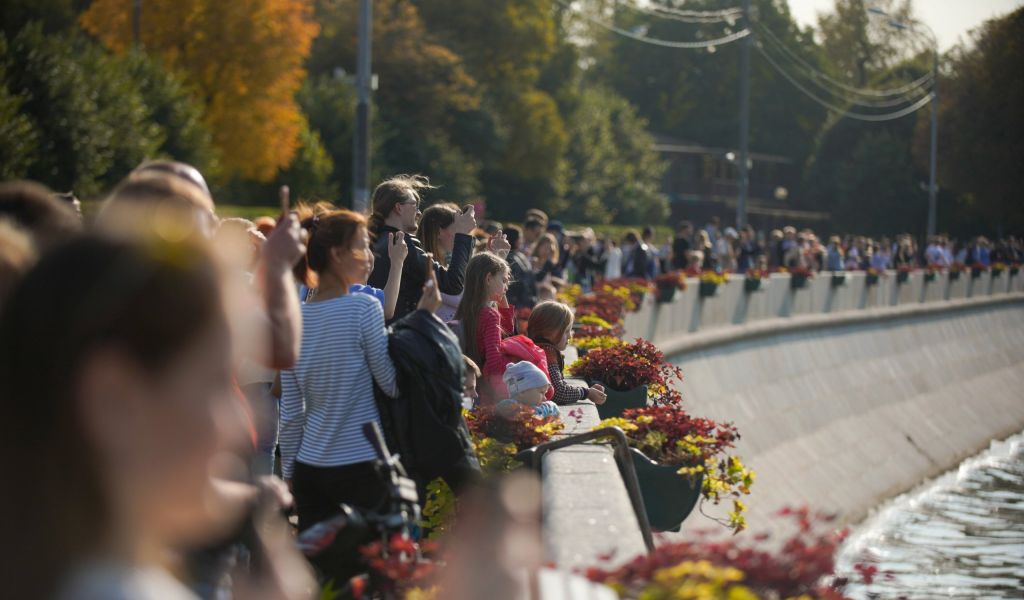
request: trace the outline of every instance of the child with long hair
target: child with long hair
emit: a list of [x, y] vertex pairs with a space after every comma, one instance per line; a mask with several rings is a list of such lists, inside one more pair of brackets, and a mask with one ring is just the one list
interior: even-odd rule
[[508, 264], [496, 254], [484, 252], [475, 256], [470, 260], [466, 270], [466, 283], [463, 297], [455, 316], [461, 325], [464, 353], [482, 369], [485, 384], [480, 391], [481, 399], [486, 403], [493, 403], [496, 398], [493, 390], [502, 388], [502, 378], [506, 364], [501, 357], [500, 344], [503, 337], [514, 332], [514, 310], [507, 301], [506, 295], [510, 279], [510, 270]]
[[546, 354], [549, 378], [554, 388], [553, 401], [557, 404], [566, 404], [578, 402], [586, 398], [597, 404], [603, 404], [607, 398], [603, 386], [599, 385], [588, 387], [570, 385], [563, 376], [564, 364], [563, 352], [568, 345], [574, 320], [573, 312], [568, 305], [553, 301], [547, 301], [536, 305], [531, 313], [528, 324], [528, 335]]

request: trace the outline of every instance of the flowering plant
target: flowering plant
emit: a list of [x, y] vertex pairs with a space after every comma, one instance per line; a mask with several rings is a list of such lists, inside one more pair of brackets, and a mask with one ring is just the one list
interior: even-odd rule
[[626, 345], [626, 342], [616, 337], [605, 335], [599, 335], [590, 337], [576, 338], [573, 343], [579, 350], [589, 351]]
[[663, 353], [652, 344], [638, 337], [634, 343], [596, 349], [587, 353], [571, 366], [569, 370], [572, 375], [592, 381], [601, 381], [607, 384], [613, 389], [623, 391], [647, 384], [650, 397], [658, 404], [677, 404], [682, 402], [682, 398], [678, 391], [671, 387], [672, 381], [682, 381], [682, 370], [666, 362]]
[[[623, 326], [618, 323], [614, 325], [594, 314], [584, 314], [577, 319], [574, 325], [573, 336], [581, 341], [587, 338], [600, 337], [613, 337], [617, 338], [623, 334], [624, 330]], [[587, 344], [576, 343], [577, 348], [583, 348]]]
[[991, 264], [991, 269], [993, 274], [1000, 273], [1007, 269], [1007, 264], [1000, 262], [995, 262]]
[[[697, 533], [695, 539], [659, 545], [652, 553], [641, 555], [615, 568], [590, 567], [585, 575], [592, 581], [609, 585], [623, 598], [649, 598], [753, 600], [759, 598], [785, 598], [813, 600], [844, 600], [843, 590], [847, 580], [831, 579], [835, 573], [834, 554], [848, 533], [844, 530], [834, 532], [829, 525], [835, 517], [803, 509], [779, 511], [778, 516], [792, 519], [798, 523], [798, 531], [777, 548], [765, 548], [767, 536], [722, 541], [710, 539], [706, 533]], [[876, 568], [858, 565], [856, 569], [865, 583], [870, 584]]]
[[560, 419], [554, 416], [546, 417], [537, 416], [531, 406], [517, 405], [510, 413], [498, 414], [493, 407], [480, 407], [466, 415], [466, 421], [478, 453], [481, 454], [480, 447], [489, 438], [503, 444], [512, 444], [513, 453], [541, 444], [550, 440], [552, 436], [564, 427]]
[[701, 283], [712, 284], [718, 286], [726, 283], [729, 279], [727, 272], [717, 273], [714, 271], [705, 271], [701, 273], [699, 278]]
[[966, 265], [961, 262], [955, 262], [949, 267], [949, 271], [958, 273], [962, 272], [966, 270]]
[[557, 300], [571, 307], [575, 307], [577, 304], [577, 299], [583, 294], [582, 287], [578, 284], [572, 284], [563, 287], [561, 291], [556, 296]]
[[[388, 597], [404, 597], [406, 593], [423, 584], [435, 574], [438, 564], [424, 556], [424, 552], [431, 553], [436, 552], [436, 546], [431, 542], [418, 543], [406, 535], [394, 534], [385, 542], [378, 540], [360, 547], [360, 553], [369, 568], [370, 576]], [[362, 595], [361, 590], [356, 597]]]
[[733, 509], [726, 524], [736, 532], [746, 528], [743, 513], [746, 507], [738, 498], [749, 493], [755, 477], [754, 472], [744, 466], [740, 457], [726, 454], [740, 436], [734, 425], [691, 416], [679, 406], [664, 405], [635, 409], [627, 409], [621, 418], [605, 419], [597, 428], [615, 426], [623, 430], [630, 445], [643, 453], [650, 459], [663, 464], [679, 467], [678, 474], [690, 477], [692, 482], [700, 474], [704, 475], [701, 492], [703, 498], [717, 504], [724, 498], [733, 498]]
[[686, 289], [686, 273], [682, 270], [674, 270], [657, 276], [654, 281], [656, 285], [670, 287], [675, 286], [678, 290], [682, 291]]
[[882, 273], [881, 271], [873, 267], [869, 267], [865, 270], [868, 276], [879, 277]]
[[752, 279], [761, 280], [769, 278], [769, 271], [764, 269], [759, 269], [753, 268], [746, 271], [745, 276], [748, 279]]
[[642, 302], [644, 294], [651, 290], [650, 284], [646, 280], [638, 279], [617, 279], [603, 281], [597, 288], [597, 293], [609, 294], [622, 300], [626, 311], [632, 312], [637, 310]]
[[[601, 291], [589, 293], [577, 298], [576, 310], [577, 318], [588, 315], [593, 315], [609, 323], [617, 324], [621, 322], [624, 313], [629, 306], [629, 295], [627, 290], [623, 290], [624, 295]], [[631, 305], [635, 308], [635, 304]]]
[[790, 269], [789, 273], [794, 277], [813, 278], [814, 274], [810, 268], [802, 266], [798, 266]]
[[612, 324], [596, 315], [592, 314], [585, 314], [576, 319], [575, 323], [581, 325], [590, 325], [605, 329], [612, 329]]

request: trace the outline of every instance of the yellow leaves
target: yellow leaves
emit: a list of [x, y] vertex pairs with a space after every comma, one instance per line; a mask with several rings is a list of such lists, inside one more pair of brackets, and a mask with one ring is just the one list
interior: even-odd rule
[[[206, 121], [223, 156], [223, 164], [227, 173], [265, 182], [291, 162], [298, 148], [303, 119], [294, 96], [305, 76], [302, 66], [319, 28], [312, 18], [312, 3], [308, 0], [147, 0], [142, 8], [142, 42], [147, 51], [159, 55], [168, 67], [182, 72], [206, 107]], [[130, 3], [114, 0], [95, 0], [81, 18], [82, 26], [114, 51], [123, 51], [131, 45]]]
[[617, 427], [621, 429], [625, 432], [635, 431], [639, 428], [636, 424], [626, 419], [619, 417], [615, 417], [613, 418], [605, 419], [599, 422], [592, 430], [596, 430], [608, 427]]
[[640, 593], [638, 597], [644, 600], [666, 599], [689, 600], [756, 600], [757, 596], [748, 588], [740, 584], [744, 578], [744, 572], [732, 567], [716, 566], [705, 560], [700, 561], [685, 561], [673, 566], [661, 569], [654, 573], [651, 584]]

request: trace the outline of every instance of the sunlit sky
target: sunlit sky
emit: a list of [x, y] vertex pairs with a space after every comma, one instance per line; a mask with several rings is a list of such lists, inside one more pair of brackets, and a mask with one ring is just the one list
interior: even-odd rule
[[[915, 15], [935, 31], [940, 46], [944, 51], [954, 45], [960, 37], [966, 38], [967, 32], [992, 17], [1004, 15], [1024, 4], [1024, 0], [914, 0]], [[818, 13], [831, 10], [835, 0], [788, 0], [794, 18], [803, 26], [816, 24]]]

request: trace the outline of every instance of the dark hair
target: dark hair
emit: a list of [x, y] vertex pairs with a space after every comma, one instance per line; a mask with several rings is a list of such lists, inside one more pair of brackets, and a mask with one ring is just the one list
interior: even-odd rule
[[642, 237], [645, 239], [654, 235], [654, 231], [652, 227], [648, 226], [645, 226], [642, 231]]
[[503, 231], [512, 249], [516, 249], [517, 242], [519, 241], [522, 236], [522, 230], [518, 225], [510, 224], [503, 229]]
[[16, 225], [28, 232], [39, 249], [45, 251], [79, 233], [82, 229], [80, 219], [70, 206], [54, 197], [51, 191], [38, 183], [27, 181], [0, 182], [0, 216], [7, 217]]
[[368, 229], [372, 241], [376, 241], [386, 220], [397, 204], [411, 202], [420, 201], [420, 190], [435, 189], [430, 184], [428, 178], [422, 175], [398, 175], [380, 183], [375, 189], [372, 198]]
[[424, 251], [432, 254], [434, 260], [444, 265], [446, 261], [445, 253], [440, 250], [439, 243], [440, 231], [452, 225], [460, 212], [457, 205], [449, 203], [431, 205], [424, 211], [420, 220], [417, 235], [423, 246]]
[[[329, 264], [329, 254], [332, 248], [350, 246], [352, 241], [360, 227], [366, 227], [366, 218], [360, 214], [349, 210], [341, 209], [311, 217], [303, 221], [302, 225], [309, 233], [307, 243], [306, 264], [309, 270], [318, 275], [322, 274]], [[307, 275], [305, 279], [308, 285], [312, 283]]]
[[638, 243], [639, 239], [637, 233], [633, 230], [628, 230], [624, 236], [624, 240], [630, 243]]
[[122, 350], [146, 370], [158, 374], [215, 323], [224, 323], [217, 272], [212, 260], [198, 245], [116, 241], [89, 235], [69, 242], [45, 256], [19, 283], [0, 315], [0, 393], [6, 406], [0, 434], [10, 447], [22, 449], [10, 475], [19, 487], [4, 496], [17, 496], [17, 512], [3, 510], [16, 526], [8, 543], [19, 550], [4, 560], [14, 560], [15, 585], [32, 591], [14, 597], [50, 597], [74, 562], [94, 552], [111, 526], [112, 510], [104, 490], [96, 455], [83, 429], [75, 392], [80, 372], [97, 349], [114, 347]]
[[531, 218], [526, 220], [524, 224], [524, 229], [542, 229], [545, 227], [545, 223], [535, 218]]
[[688, 228], [693, 228], [692, 222], [684, 220], [678, 223], [676, 230], [680, 232]]

